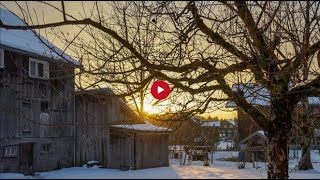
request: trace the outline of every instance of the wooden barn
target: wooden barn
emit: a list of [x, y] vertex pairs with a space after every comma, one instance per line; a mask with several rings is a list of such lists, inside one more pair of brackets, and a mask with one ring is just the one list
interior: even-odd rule
[[117, 169], [139, 169], [169, 166], [168, 157], [168, 134], [171, 130], [149, 124], [145, 124], [127, 104], [119, 98], [109, 89], [97, 89], [78, 92], [76, 96], [76, 147], [75, 151], [76, 157], [76, 165], [81, 166], [92, 160], [100, 162], [105, 167]]
[[[74, 91], [74, 68], [80, 64], [42, 37], [35, 34], [29, 30], [25, 31], [21, 30], [7, 30], [0, 28], [0, 138], [0, 172], [17, 172], [28, 173], [31, 171], [36, 171], [51, 170], [62, 167], [69, 167], [73, 165], [73, 156], [69, 155], [73, 153], [73, 126], [66, 126], [73, 123], [74, 101], [73, 95]], [[23, 25], [22, 21], [14, 15], [6, 10], [0, 9], [0, 19], [3, 23], [19, 25]], [[41, 42], [42, 40], [46, 45]]]

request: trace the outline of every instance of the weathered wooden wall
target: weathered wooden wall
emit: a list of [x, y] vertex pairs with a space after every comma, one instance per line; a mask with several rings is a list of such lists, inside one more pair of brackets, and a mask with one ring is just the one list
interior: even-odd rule
[[135, 135], [132, 133], [127, 133], [119, 131], [112, 131], [111, 129], [110, 142], [110, 151], [111, 149], [110, 155], [111, 153], [110, 160], [108, 166], [109, 168], [118, 169], [129, 169], [130, 167], [134, 168], [134, 149]]
[[142, 169], [149, 168], [162, 167], [169, 166], [169, 159], [168, 148], [169, 144], [168, 139], [168, 135], [161, 133], [137, 133], [135, 139], [135, 169]]
[[126, 104], [108, 90], [94, 91], [90, 91], [84, 92], [79, 92], [76, 97], [76, 158], [76, 165], [81, 166], [92, 160], [96, 160], [102, 163], [106, 168], [110, 163], [111, 159], [110, 155], [111, 151], [110, 142], [110, 130], [109, 128], [110, 124], [120, 124], [128, 121], [135, 122], [138, 118]]
[[116, 169], [129, 169], [130, 167], [133, 169], [141, 169], [161, 167], [169, 166], [169, 156], [168, 152], [169, 140], [169, 135], [164, 133], [158, 132], [147, 132], [126, 130], [126, 129], [111, 128], [110, 140], [111, 152], [111, 160], [108, 165], [108, 167]]
[[[50, 63], [50, 79], [42, 79], [30, 78], [28, 73], [29, 69], [29, 56], [16, 53], [5, 50], [5, 68], [0, 70], [0, 153], [0, 172], [8, 170], [11, 171], [18, 171], [17, 165], [20, 157], [18, 155], [14, 158], [8, 158], [4, 157], [4, 148], [9, 145], [18, 145], [25, 142], [30, 142], [34, 143], [34, 170], [43, 170], [56, 168], [57, 161], [62, 160], [62, 166], [71, 166], [73, 159], [69, 151], [72, 150], [73, 130], [72, 124], [74, 119], [73, 116], [74, 100], [73, 96], [74, 90], [74, 67], [66, 64], [51, 60]], [[51, 142], [51, 156], [41, 153], [41, 144]], [[41, 112], [41, 102], [48, 101], [48, 109], [47, 113]], [[65, 150], [59, 150], [62, 146]]]

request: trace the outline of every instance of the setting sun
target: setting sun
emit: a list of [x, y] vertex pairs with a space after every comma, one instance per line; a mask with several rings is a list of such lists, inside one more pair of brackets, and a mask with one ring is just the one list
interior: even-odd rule
[[147, 103], [144, 103], [144, 109], [146, 113], [151, 114], [156, 114], [161, 112], [161, 110]]

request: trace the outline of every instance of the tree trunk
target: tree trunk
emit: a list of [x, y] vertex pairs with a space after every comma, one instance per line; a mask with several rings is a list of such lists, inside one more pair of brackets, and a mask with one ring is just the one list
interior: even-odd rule
[[288, 179], [288, 135], [284, 133], [280, 132], [282, 133], [277, 133], [270, 136], [269, 134], [268, 138], [268, 179]]
[[308, 103], [308, 99], [306, 98], [305, 98], [302, 103], [302, 107], [301, 108], [302, 113], [303, 114], [298, 117], [298, 130], [300, 139], [301, 151], [301, 157], [298, 165], [298, 169], [301, 170], [306, 170], [313, 169], [312, 163], [311, 160], [311, 156], [310, 152], [313, 138], [314, 130], [314, 125], [313, 120], [310, 115]]
[[313, 169], [313, 166], [311, 160], [311, 143], [312, 137], [302, 137], [302, 138], [303, 143], [301, 143], [301, 158], [298, 166], [299, 170], [306, 170]]
[[266, 133], [268, 141], [268, 179], [288, 179], [289, 176], [288, 171], [288, 162], [289, 158], [288, 153], [288, 143], [292, 127], [292, 117], [291, 110], [294, 108], [290, 104], [288, 99], [286, 99], [285, 96], [275, 97], [271, 98], [271, 112], [270, 125]]

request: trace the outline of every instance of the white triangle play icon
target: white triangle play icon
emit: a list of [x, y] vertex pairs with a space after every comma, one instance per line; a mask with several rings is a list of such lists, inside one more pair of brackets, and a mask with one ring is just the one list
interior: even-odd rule
[[158, 91], [158, 94], [164, 91], [164, 89], [158, 86], [157, 93]]

